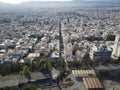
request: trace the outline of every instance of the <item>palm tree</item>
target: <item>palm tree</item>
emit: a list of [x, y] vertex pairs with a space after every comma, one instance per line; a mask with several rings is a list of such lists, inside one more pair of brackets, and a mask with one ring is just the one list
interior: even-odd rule
[[52, 64], [50, 60], [43, 58], [39, 61], [39, 68], [43, 69], [41, 70], [51, 71], [53, 67], [52, 68]]
[[21, 72], [20, 70], [20, 74], [24, 74], [25, 75], [30, 73], [29, 67], [27, 65], [23, 65], [22, 70]]
[[33, 63], [33, 66], [35, 67], [31, 68], [39, 71], [43, 70], [47, 71], [51, 71], [53, 67], [52, 63], [53, 65], [52, 61], [51, 61], [48, 59], [44, 57], [41, 58], [41, 57], [38, 59], [33, 60], [32, 65]]

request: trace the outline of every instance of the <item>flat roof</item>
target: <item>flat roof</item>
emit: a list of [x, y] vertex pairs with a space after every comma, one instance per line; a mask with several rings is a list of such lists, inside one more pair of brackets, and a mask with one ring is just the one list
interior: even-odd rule
[[73, 75], [78, 77], [79, 76], [89, 75], [92, 74], [90, 75], [95, 75], [95, 71], [93, 70], [72, 70], [72, 73]]
[[83, 82], [86, 88], [89, 89], [103, 89], [103, 87], [99, 79], [97, 78], [85, 77], [84, 79], [83, 77]]

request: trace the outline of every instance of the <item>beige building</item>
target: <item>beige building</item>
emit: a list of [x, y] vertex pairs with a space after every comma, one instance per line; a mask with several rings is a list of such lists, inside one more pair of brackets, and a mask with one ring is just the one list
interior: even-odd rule
[[72, 56], [73, 48], [72, 44], [70, 42], [69, 44], [65, 44], [64, 46], [64, 50], [65, 56]]

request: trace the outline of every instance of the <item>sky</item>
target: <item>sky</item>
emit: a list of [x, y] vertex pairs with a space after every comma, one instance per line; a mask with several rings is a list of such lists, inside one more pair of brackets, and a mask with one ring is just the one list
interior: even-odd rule
[[8, 3], [17, 4], [22, 2], [33, 1], [73, 1], [71, 0], [0, 0], [0, 2]]

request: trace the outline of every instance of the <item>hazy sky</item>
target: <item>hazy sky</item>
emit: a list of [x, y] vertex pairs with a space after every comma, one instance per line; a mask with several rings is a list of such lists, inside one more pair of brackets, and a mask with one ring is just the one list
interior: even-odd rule
[[71, 0], [0, 0], [0, 2], [9, 3], [15, 4], [23, 2], [32, 1], [73, 1]]

